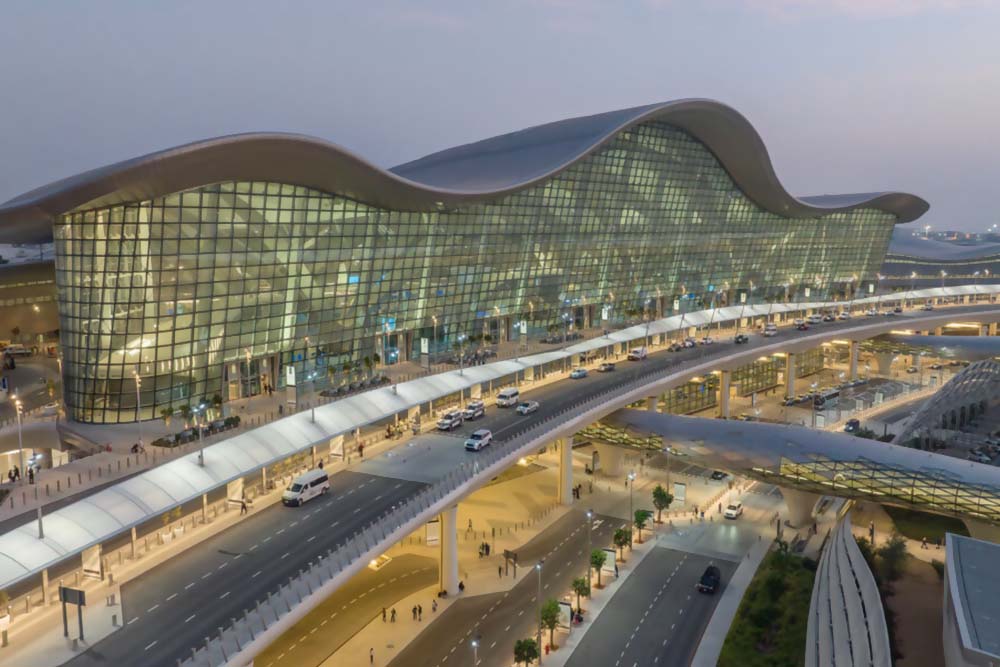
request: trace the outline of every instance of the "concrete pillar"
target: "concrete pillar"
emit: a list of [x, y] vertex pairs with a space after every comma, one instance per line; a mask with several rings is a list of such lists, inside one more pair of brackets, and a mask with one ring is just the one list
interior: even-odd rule
[[879, 374], [888, 377], [891, 373], [891, 364], [894, 357], [893, 353], [883, 352], [879, 352], [874, 354]]
[[943, 327], [936, 327], [933, 331], [933, 335], [936, 336], [942, 336], [943, 334]]
[[697, 328], [692, 326], [688, 328], [687, 338], [688, 337], [695, 338], [697, 334]]
[[132, 559], [135, 560], [137, 555], [136, 553], [137, 547], [137, 532], [135, 527], [133, 526], [130, 532], [131, 556]]
[[202, 514], [203, 522], [207, 522], [207, 493], [202, 494]]
[[658, 396], [649, 396], [646, 400], [646, 407], [647, 411], [653, 412], [657, 412]]
[[786, 382], [786, 396], [795, 396], [796, 392], [795, 353], [787, 353], [786, 358], [785, 376]]
[[818, 494], [785, 487], [781, 487], [782, 494], [788, 509], [788, 516], [782, 517], [782, 521], [787, 520], [790, 525], [797, 528], [804, 528], [813, 522], [812, 514], [816, 503], [820, 498]]
[[858, 367], [859, 351], [860, 345], [858, 341], [850, 341], [849, 356], [849, 377], [851, 381], [858, 380]]
[[440, 547], [439, 570], [439, 590], [444, 590], [450, 595], [457, 595], [459, 582], [457, 540], [457, 506], [453, 506], [440, 514], [440, 526], [441, 534], [439, 542]]
[[524, 382], [532, 382], [534, 379], [534, 367], [528, 367], [524, 369]]
[[727, 370], [723, 370], [720, 377], [719, 396], [718, 402], [719, 406], [719, 415], [723, 418], [730, 419], [730, 397], [731, 371]]
[[963, 298], [963, 304], [967, 305], [970, 304], [970, 295], [964, 295]]
[[559, 449], [559, 482], [558, 495], [560, 504], [565, 505], [572, 505], [573, 501], [572, 491], [573, 483], [572, 453], [573, 441], [573, 437], [572, 436], [561, 439]]
[[470, 399], [481, 399], [482, 395], [482, 388], [481, 384], [477, 383], [470, 388]]
[[988, 336], [996, 336], [997, 334], [998, 326], [999, 325], [995, 322], [988, 324]]
[[310, 447], [311, 463], [311, 468], [316, 468], [317, 460], [316, 449], [315, 445]]
[[600, 468], [598, 472], [611, 476], [616, 476], [620, 474], [623, 455], [624, 450], [618, 447], [601, 443], [594, 443], [594, 449], [597, 453], [600, 460]]
[[48, 569], [44, 569], [42, 572], [42, 595], [43, 605], [48, 606], [50, 599], [49, 586], [49, 582]]
[[262, 473], [261, 479], [262, 481], [262, 486], [265, 493], [267, 489], [267, 472], [266, 467], [262, 467], [261, 473]]

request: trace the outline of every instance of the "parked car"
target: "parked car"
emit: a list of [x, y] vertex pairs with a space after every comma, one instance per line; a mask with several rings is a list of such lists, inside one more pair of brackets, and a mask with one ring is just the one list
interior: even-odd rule
[[685, 348], [692, 348], [696, 347], [696, 343], [695, 339], [691, 337], [684, 338], [683, 344]]
[[453, 411], [445, 414], [438, 420], [436, 425], [438, 430], [446, 431], [450, 431], [461, 426], [463, 423], [463, 417], [461, 412]]
[[526, 401], [521, 403], [517, 406], [517, 410], [518, 414], [523, 415], [527, 415], [535, 412], [539, 407], [539, 403], [536, 401]]
[[777, 326], [772, 323], [768, 323], [763, 329], [762, 334], [765, 337], [772, 337], [777, 335], [778, 331]]
[[627, 359], [630, 361], [637, 361], [646, 359], [648, 355], [647, 350], [645, 346], [634, 348], [628, 352]]
[[837, 316], [833, 313], [826, 313], [822, 318], [823, 323], [824, 322], [834, 322], [837, 318]]
[[509, 387], [501, 390], [497, 395], [496, 404], [499, 407], [512, 407], [518, 405], [520, 396], [518, 388]]
[[906, 369], [906, 373], [911, 374], [915, 374], [919, 372], [919, 369], [915, 366], [911, 366]]
[[706, 569], [695, 588], [700, 592], [713, 594], [717, 591], [721, 581], [721, 570], [716, 566], [710, 564]]
[[812, 314], [807, 317], [806, 321], [811, 324], [818, 324], [824, 321], [823, 315], [817, 314]]
[[843, 431], [846, 433], [854, 433], [860, 429], [860, 419], [852, 418], [847, 421], [844, 426]]
[[897, 306], [893, 308], [893, 313], [898, 314], [903, 313], [903, 309], [901, 306]]
[[720, 481], [728, 477], [728, 473], [718, 470], [714, 470], [710, 476], [712, 480]]
[[877, 316], [879, 314], [877, 310], [873, 308], [869, 308], [866, 312], [866, 316], [871, 317]]
[[463, 412], [463, 419], [468, 420], [473, 420], [485, 416], [485, 403], [481, 400], [476, 400], [469, 403]]
[[669, 344], [667, 349], [671, 352], [676, 352], [685, 349], [685, 345], [681, 342], [676, 341]]
[[837, 315], [837, 319], [842, 320], [848, 320], [852, 317], [848, 311], [842, 311]]
[[735, 502], [729, 504], [724, 511], [724, 518], [734, 520], [740, 517], [743, 513], [743, 506], [741, 502]]
[[734, 335], [734, 344], [744, 344], [748, 343], [750, 339], [748, 335], [741, 333]]
[[934, 310], [934, 306], [931, 302], [927, 302], [920, 308], [924, 311], [932, 311]]
[[464, 444], [466, 451], [479, 451], [492, 443], [493, 437], [492, 432], [487, 429], [480, 429], [473, 432], [465, 442]]
[[710, 336], [706, 335], [701, 339], [700, 344], [703, 345], [711, 345], [714, 343], [714, 339]]
[[943, 367], [943, 365], [939, 363], [935, 363], [928, 366], [932, 370], [941, 370]]
[[570, 378], [575, 379], [580, 379], [588, 377], [588, 372], [586, 368], [582, 367], [577, 367], [572, 370], [570, 374]]
[[615, 370], [615, 364], [612, 362], [604, 362], [597, 368], [598, 372], [610, 372]]

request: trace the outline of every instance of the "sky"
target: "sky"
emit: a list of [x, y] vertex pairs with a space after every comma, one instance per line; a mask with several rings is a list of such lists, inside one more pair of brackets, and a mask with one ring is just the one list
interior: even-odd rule
[[195, 140], [245, 131], [292, 131], [328, 139], [385, 168], [451, 146], [553, 120], [680, 98], [707, 97], [729, 104], [745, 115], [761, 134], [783, 185], [794, 195], [899, 190], [928, 199], [932, 209], [917, 225], [977, 232], [1000, 220], [996, 194], [1000, 175], [1000, 0], [363, 0], [359, 2], [274, 0], [3, 0], [0, 9], [0, 201], [79, 171]]

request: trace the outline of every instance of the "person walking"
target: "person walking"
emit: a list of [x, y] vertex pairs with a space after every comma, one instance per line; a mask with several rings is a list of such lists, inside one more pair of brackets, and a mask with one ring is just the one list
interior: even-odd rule
[[29, 485], [30, 484], [34, 484], [34, 478], [35, 476], [34, 469], [29, 467], [28, 472]]
[[413, 620], [417, 620], [417, 616], [418, 610], [416, 604], [412, 609], [412, 616]]
[[432, 612], [436, 612], [437, 610], [438, 605], [437, 604], [436, 599], [434, 600], [432, 600]]
[[422, 621], [422, 605], [417, 604], [417, 609], [418, 621]]
[[922, 537], [921, 544], [921, 548], [923, 549], [927, 549], [927, 539], [926, 537]]
[[503, 575], [503, 569], [502, 565], [498, 565], [498, 578], [501, 579], [502, 579]]
[[382, 612], [381, 614], [383, 623], [387, 622], [387, 611], [385, 607], [382, 608]]
[[395, 623], [396, 621], [396, 617], [397, 613], [395, 608], [392, 608], [390, 614], [390, 623]]
[[370, 665], [374, 665], [374, 649], [372, 646], [369, 651]]
[[240, 512], [241, 516], [244, 515], [248, 514], [248, 506], [245, 498], [241, 498]]

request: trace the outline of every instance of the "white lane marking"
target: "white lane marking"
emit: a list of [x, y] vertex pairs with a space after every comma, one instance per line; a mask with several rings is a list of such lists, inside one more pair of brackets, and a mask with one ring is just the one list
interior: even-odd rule
[[261, 572], [259, 569], [258, 571], [254, 573], [251, 577], [252, 579], [255, 578], [261, 574]]
[[230, 595], [230, 593], [231, 592], [227, 591], [219, 597], [220, 600], [224, 599]]
[[147, 651], [151, 648], [157, 644], [158, 640], [154, 640], [154, 641], [147, 645], [144, 650]]
[[128, 625], [133, 623], [139, 620], [138, 617], [134, 617], [128, 621], [127, 624]]
[[166, 598], [166, 601], [169, 601], [177, 597], [178, 593], [174, 593], [172, 594]]
[[186, 590], [187, 590], [194, 586], [196, 582], [192, 582], [190, 583], [184, 587], [185, 589]]
[[159, 607], [159, 604], [154, 604], [153, 606], [147, 609], [147, 613], [151, 613], [152, 612]]
[[284, 559], [290, 555], [290, 552], [285, 552], [280, 558], [280, 559]]
[[314, 535], [310, 537], [306, 540], [307, 542], [311, 542], [317, 537]]
[[196, 616], [196, 614], [193, 614], [186, 619], [185, 619], [184, 623], [187, 623], [194, 619]]
[[207, 578], [213, 574], [210, 572], [208, 572], [203, 575], [202, 575], [201, 579], [203, 579], [203, 580]]

